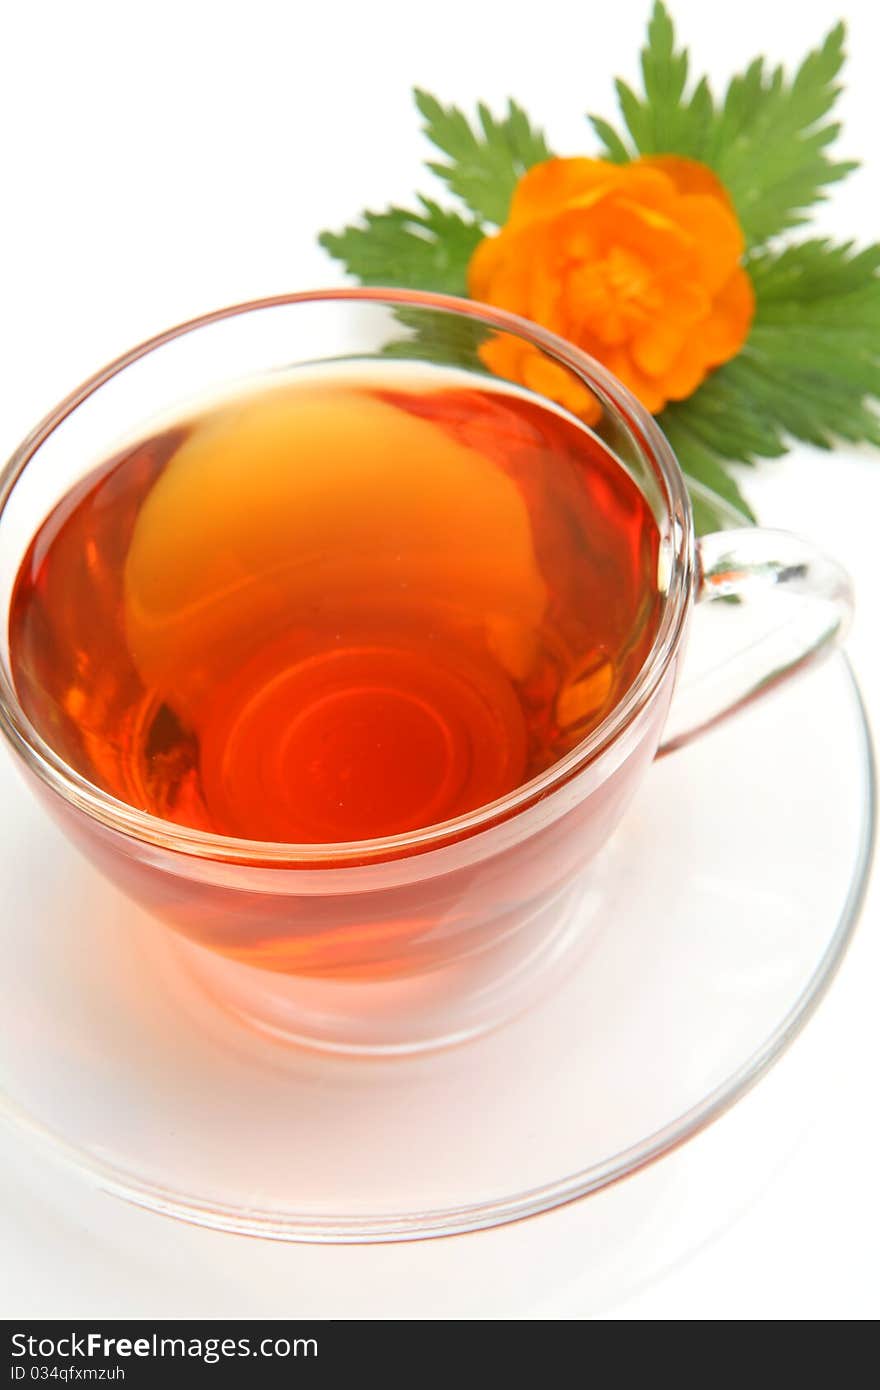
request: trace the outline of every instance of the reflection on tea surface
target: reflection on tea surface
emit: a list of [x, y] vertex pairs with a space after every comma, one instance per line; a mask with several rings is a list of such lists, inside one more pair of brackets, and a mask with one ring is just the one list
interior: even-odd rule
[[32, 723], [63, 758], [101, 788], [158, 817], [225, 835], [291, 842], [340, 842], [393, 834], [449, 819], [502, 796], [552, 764], [601, 721], [636, 676], [659, 625], [658, 527], [636, 484], [596, 438], [575, 421], [525, 395], [436, 367], [408, 371], [391, 363], [381, 374], [287, 377], [196, 412], [102, 464], [53, 510], [33, 540], [19, 572], [10, 617], [11, 660], [18, 694]]

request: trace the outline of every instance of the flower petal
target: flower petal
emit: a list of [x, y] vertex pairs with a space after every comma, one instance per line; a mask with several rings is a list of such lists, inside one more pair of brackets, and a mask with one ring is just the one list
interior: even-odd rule
[[735, 356], [742, 346], [748, 334], [755, 311], [755, 293], [750, 277], [741, 267], [737, 267], [715, 298], [709, 313], [701, 326], [704, 353], [707, 361], [711, 366], [717, 366]]
[[708, 368], [702, 346], [700, 334], [697, 330], [686, 339], [681, 352], [673, 365], [663, 377], [664, 405], [666, 400], [681, 400], [691, 395], [703, 381], [708, 373]]
[[626, 350], [619, 350], [606, 355], [603, 361], [614, 374], [641, 402], [652, 413], [656, 413], [665, 405], [666, 397], [664, 387], [656, 379], [642, 372]]
[[641, 371], [652, 377], [658, 377], [669, 371], [682, 351], [688, 331], [681, 325], [658, 318], [633, 339], [630, 350], [634, 362]]
[[633, 162], [633, 167], [640, 166], [660, 171], [671, 179], [680, 194], [701, 194], [717, 198], [729, 208], [734, 206], [723, 184], [709, 167], [697, 161], [681, 156], [671, 154], [644, 156]]
[[[711, 369], [735, 355], [745, 341], [754, 312], [754, 291], [740, 263], [745, 243], [732, 203], [712, 171], [695, 161], [665, 155], [645, 157], [623, 166], [592, 159], [553, 159], [531, 169], [518, 183], [506, 227], [477, 246], [468, 270], [471, 296], [525, 315], [566, 337], [610, 367], [651, 412], [693, 393]], [[482, 355], [501, 373], [566, 404], [586, 418], [591, 402], [578, 400], [548, 359], [521, 343], [517, 349], [488, 346]]]
[[618, 185], [621, 180], [621, 168], [601, 160], [585, 158], [556, 158], [534, 166], [520, 179], [513, 196], [508, 217], [507, 228], [517, 228], [539, 219], [546, 219], [577, 200], [603, 196], [604, 192]]
[[596, 423], [601, 417], [602, 411], [599, 401], [580, 379], [571, 371], [558, 362], [553, 361], [544, 353], [536, 349], [527, 356], [523, 366], [522, 382], [527, 388], [565, 407], [588, 423]]
[[702, 282], [712, 295], [717, 293], [738, 263], [745, 249], [745, 240], [738, 223], [728, 208], [715, 198], [702, 195], [684, 195], [675, 203], [674, 216], [680, 227], [690, 235], [700, 265]]

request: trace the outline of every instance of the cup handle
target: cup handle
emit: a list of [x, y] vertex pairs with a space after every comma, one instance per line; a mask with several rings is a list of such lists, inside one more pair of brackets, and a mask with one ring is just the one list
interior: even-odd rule
[[852, 585], [843, 567], [808, 542], [787, 532], [758, 528], [742, 528], [703, 536], [697, 543], [697, 586], [688, 649], [657, 756], [677, 749], [791, 677], [818, 663], [840, 644], [848, 628], [853, 610]]

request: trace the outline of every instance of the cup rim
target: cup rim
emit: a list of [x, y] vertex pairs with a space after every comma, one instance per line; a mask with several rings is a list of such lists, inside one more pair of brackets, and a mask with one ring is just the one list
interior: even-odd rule
[[595, 729], [548, 769], [503, 796], [456, 817], [409, 832], [359, 841], [303, 843], [253, 840], [215, 834], [152, 816], [100, 789], [62, 760], [34, 728], [22, 709], [8, 673], [0, 663], [0, 728], [30, 771], [68, 803], [111, 830], [164, 849], [229, 863], [286, 866], [380, 862], [409, 856], [474, 835], [516, 815], [559, 788], [600, 757], [636, 719], [660, 685], [680, 644], [695, 583], [696, 564], [693, 514], [685, 480], [670, 445], [650, 413], [603, 365], [566, 340], [518, 315], [459, 297], [392, 287], [346, 287], [295, 292], [241, 302], [188, 319], [141, 342], [93, 374], [49, 412], [15, 450], [0, 474], [0, 518], [21, 474], [52, 432], [106, 383], [148, 354], [187, 334], [228, 319], [291, 305], [339, 301], [366, 302], [427, 309], [463, 317], [515, 335], [541, 349], [600, 392], [610, 403], [659, 477], [675, 540], [670, 547], [668, 584], [660, 624], [646, 661], [623, 696]]

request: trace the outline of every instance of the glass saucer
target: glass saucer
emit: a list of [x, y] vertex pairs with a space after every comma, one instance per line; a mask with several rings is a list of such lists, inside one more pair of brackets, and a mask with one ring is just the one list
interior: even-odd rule
[[73, 851], [23, 789], [5, 752], [0, 759], [2, 947], [0, 1070], [4, 1093], [1, 1114], [48, 1152], [83, 1171], [104, 1190], [148, 1208], [206, 1226], [278, 1239], [369, 1241], [446, 1235], [522, 1218], [580, 1197], [632, 1173], [696, 1133], [738, 1099], [782, 1053], [821, 999], [852, 934], [867, 878], [873, 835], [874, 784], [869, 736], [857, 687], [845, 661], [838, 657], [820, 671], [752, 708], [698, 743], [654, 764], [619, 830], [585, 877], [577, 906], [584, 922], [584, 949], [563, 985], [524, 1014], [486, 1037], [443, 1051], [391, 1058], [338, 1056], [306, 1051], [248, 1028], [202, 993], [181, 964], [174, 938], [97, 876]]

